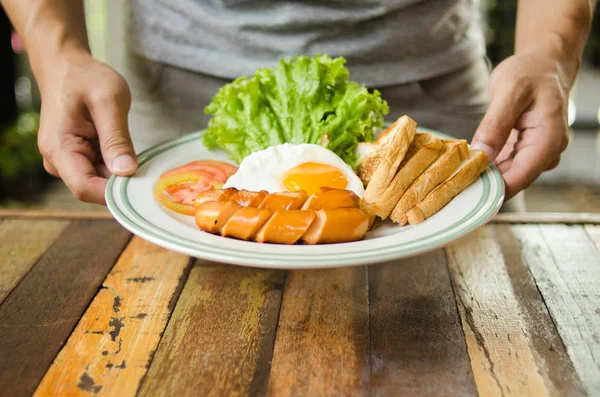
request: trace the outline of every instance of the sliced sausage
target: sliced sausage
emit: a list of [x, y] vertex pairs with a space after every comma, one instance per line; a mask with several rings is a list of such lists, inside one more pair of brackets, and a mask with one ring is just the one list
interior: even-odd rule
[[315, 211], [315, 219], [301, 239], [308, 244], [331, 243], [337, 243], [354, 241], [363, 239], [369, 227], [370, 217], [363, 211], [357, 208], [331, 208], [322, 210]]
[[304, 210], [317, 210], [329, 208], [359, 208], [359, 198], [353, 191], [342, 189], [327, 189], [310, 196], [301, 208]]
[[258, 207], [259, 208], [266, 208], [271, 209], [275, 211], [280, 210], [299, 210], [307, 199], [308, 197], [307, 193], [302, 190], [297, 192], [286, 192], [272, 193], [268, 195]]
[[241, 190], [236, 193], [230, 197], [230, 200], [236, 202], [243, 207], [258, 207], [262, 203], [269, 193], [266, 191], [261, 191], [257, 192], [245, 190]]
[[256, 235], [255, 241], [263, 243], [294, 244], [304, 235], [309, 228], [315, 218], [315, 212], [302, 210], [278, 210], [272, 216], [262, 227]]
[[273, 211], [269, 209], [261, 209], [249, 207], [243, 207], [233, 214], [222, 229], [221, 233], [223, 237], [230, 237], [245, 240], [252, 240], [263, 225], [272, 216]]
[[194, 207], [196, 208], [202, 204], [207, 202], [216, 201], [229, 201], [232, 196], [238, 192], [238, 190], [234, 188], [229, 188], [227, 189], [209, 190], [202, 192], [198, 195], [194, 201]]
[[210, 201], [199, 205], [196, 209], [195, 220], [198, 227], [205, 231], [216, 234], [220, 234], [222, 229], [232, 215], [238, 211], [242, 207], [238, 204], [232, 201]]

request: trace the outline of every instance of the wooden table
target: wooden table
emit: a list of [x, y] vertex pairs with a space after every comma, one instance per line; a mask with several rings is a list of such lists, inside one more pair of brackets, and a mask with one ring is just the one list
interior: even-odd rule
[[445, 249], [388, 264], [317, 271], [269, 271], [209, 263], [165, 250], [133, 236], [110, 219], [68, 219], [31, 213], [15, 217], [5, 213], [0, 221], [0, 394], [7, 396], [108, 395], [112, 396], [297, 395], [397, 396], [402, 395], [561, 396], [600, 395], [600, 222], [597, 215], [507, 215]]

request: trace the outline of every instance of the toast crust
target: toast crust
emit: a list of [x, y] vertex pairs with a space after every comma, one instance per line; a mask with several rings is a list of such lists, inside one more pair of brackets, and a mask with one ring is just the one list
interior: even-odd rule
[[[408, 146], [412, 140], [416, 131], [416, 127], [417, 123], [408, 116], [401, 116], [380, 134], [374, 142], [370, 143], [358, 143], [356, 150], [357, 154], [362, 158], [358, 170], [358, 175], [366, 187], [370, 182], [382, 161], [392, 162], [394, 159], [394, 150], [398, 151], [397, 155], [403, 156]], [[402, 141], [402, 134], [407, 133], [406, 127], [411, 127], [414, 124], [412, 135], [407, 136], [408, 140], [406, 147], [398, 146], [398, 140]]]
[[466, 140], [442, 140], [443, 146], [438, 156], [435, 160], [410, 186], [404, 193], [393, 209], [390, 217], [392, 221], [401, 225], [405, 225], [408, 221], [406, 214], [409, 210], [422, 200], [436, 187], [449, 177], [460, 165], [462, 161], [466, 159], [464, 153], [468, 154], [468, 146]]
[[385, 136], [382, 139], [373, 155], [378, 157], [377, 165], [367, 183], [367, 187], [365, 191], [364, 200], [367, 205], [376, 204], [380, 197], [394, 178], [415, 136], [416, 132], [417, 123], [408, 116], [402, 116], [384, 132]]
[[377, 197], [376, 201], [369, 201], [365, 193], [365, 206], [368, 211], [378, 216], [382, 219], [386, 219], [390, 214], [404, 193], [409, 187], [438, 156], [443, 146], [441, 140], [431, 133], [417, 133], [406, 154], [402, 162], [400, 163], [399, 170], [393, 179], [382, 193]]
[[408, 222], [412, 225], [418, 224], [436, 213], [453, 199], [457, 195], [473, 183], [487, 167], [488, 163], [487, 157], [485, 153], [480, 151], [471, 151], [471, 155], [469, 159], [462, 163], [459, 169], [451, 176], [429, 193], [424, 200], [420, 202], [407, 212]]

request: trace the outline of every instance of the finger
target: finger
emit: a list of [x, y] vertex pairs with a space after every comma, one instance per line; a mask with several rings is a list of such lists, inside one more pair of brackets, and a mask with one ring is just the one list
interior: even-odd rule
[[90, 160], [83, 154], [76, 152], [69, 151], [63, 153], [59, 156], [55, 156], [55, 163], [59, 175], [76, 198], [81, 201], [100, 204], [105, 204], [104, 193], [107, 181], [106, 179], [97, 175], [96, 169]]
[[486, 113], [475, 134], [471, 145], [472, 149], [484, 151], [487, 155], [489, 161], [493, 162], [501, 151], [515, 125], [517, 120], [529, 105], [531, 101], [529, 93], [511, 85], [496, 92], [491, 102], [490, 107]]
[[552, 169], [556, 168], [559, 164], [561, 160], [561, 156], [559, 155], [555, 160], [550, 163], [550, 164], [546, 169], [546, 171], [552, 170]]
[[45, 158], [43, 160], [43, 165], [45, 170], [51, 175], [57, 177], [59, 176], [58, 172], [54, 166]]
[[133, 147], [128, 128], [127, 117], [130, 106], [130, 95], [127, 87], [124, 82], [123, 85], [118, 85], [114, 88], [96, 95], [88, 100], [91, 115], [97, 130], [101, 150], [104, 162], [111, 173], [124, 176], [133, 174], [137, 168], [137, 163]]
[[501, 173], [503, 174], [508, 171], [512, 165], [513, 160], [516, 154], [516, 152], [512, 152], [510, 156], [508, 157], [503, 161], [496, 164], [496, 166]]
[[518, 142], [520, 134], [519, 131], [513, 129], [505, 145], [494, 161], [494, 164], [497, 165], [501, 163], [510, 158], [514, 157], [514, 145]]
[[548, 167], [551, 148], [547, 145], [539, 142], [536, 144], [531, 144], [524, 146], [517, 152], [508, 169], [503, 172], [503, 176], [506, 188], [506, 201], [520, 191], [530, 186], [541, 174]]
[[98, 175], [101, 177], [108, 179], [112, 175], [111, 173], [106, 166], [107, 165], [101, 164], [96, 164], [95, 167], [97, 175]]
[[537, 127], [540, 124], [542, 116], [541, 112], [527, 111], [521, 115], [515, 124], [515, 129], [522, 130], [533, 128]]

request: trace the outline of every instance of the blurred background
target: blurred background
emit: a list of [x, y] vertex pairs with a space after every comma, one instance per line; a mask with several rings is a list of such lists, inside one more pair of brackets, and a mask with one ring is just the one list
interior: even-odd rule
[[[61, 209], [106, 212], [104, 207], [77, 202], [60, 181], [47, 175], [43, 170], [42, 161], [37, 149], [36, 138], [39, 121], [40, 97], [19, 37], [13, 32], [5, 12], [0, 7], [0, 208]], [[600, 212], [600, 22], [598, 5], [592, 33], [586, 47], [583, 66], [572, 94], [569, 115], [572, 136], [569, 147], [563, 156], [560, 166], [552, 171], [546, 173], [526, 192], [524, 212]], [[84, 0], [89, 39], [94, 56], [121, 71], [125, 43], [123, 1], [109, 0]], [[495, 65], [512, 54], [517, 0], [481, 0], [481, 13], [486, 32], [488, 56]]]

